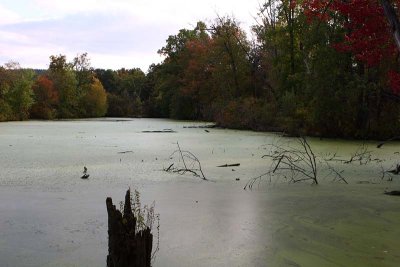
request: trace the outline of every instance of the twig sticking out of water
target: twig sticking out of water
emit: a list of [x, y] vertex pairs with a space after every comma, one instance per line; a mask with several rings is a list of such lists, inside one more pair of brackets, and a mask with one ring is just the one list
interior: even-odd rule
[[334, 178], [333, 181], [341, 181], [347, 184], [349, 184], [343, 175], [344, 170], [339, 171], [336, 169], [331, 165], [330, 165], [328, 161], [325, 161], [325, 163], [327, 167], [330, 172], [330, 174], [334, 174]]
[[329, 162], [340, 162], [344, 164], [350, 164], [357, 163], [360, 165], [366, 165], [372, 162], [379, 162], [383, 161], [377, 158], [372, 158], [372, 153], [373, 152], [368, 149], [368, 145], [364, 144], [361, 144], [357, 149], [348, 159], [344, 159], [338, 156], [337, 153], [329, 154], [328, 154], [324, 157], [324, 161]]
[[207, 180], [203, 172], [200, 161], [199, 160], [192, 152], [184, 150], [181, 150], [179, 143], [177, 141], [177, 145], [178, 149], [173, 152], [170, 156], [169, 158], [172, 159], [177, 159], [177, 162], [173, 162], [173, 163], [169, 165], [169, 167], [163, 170], [167, 172], [178, 173], [182, 175], [183, 175], [188, 172], [193, 174], [194, 176], [202, 178], [203, 180]]
[[368, 146], [364, 145], [362, 145], [362, 146], [358, 148], [356, 152], [351, 156], [349, 160], [345, 161], [343, 161], [343, 163], [348, 164], [354, 162], [359, 162], [360, 165], [365, 165], [372, 161], [371, 155], [371, 151], [368, 150]]

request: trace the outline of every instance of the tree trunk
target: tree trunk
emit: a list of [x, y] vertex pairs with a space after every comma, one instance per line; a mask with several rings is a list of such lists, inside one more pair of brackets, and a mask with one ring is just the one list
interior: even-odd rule
[[151, 256], [153, 236], [149, 227], [136, 233], [136, 227], [137, 219], [132, 212], [130, 198], [130, 190], [128, 190], [125, 197], [124, 216], [113, 204], [111, 198], [107, 197], [106, 202], [108, 217], [109, 253], [107, 257], [107, 267], [151, 267]]
[[294, 9], [290, 6], [292, 6], [292, 1], [290, 1], [289, 8], [289, 19], [288, 26], [289, 24], [290, 43], [290, 52], [291, 70], [291, 74], [294, 75], [295, 73], [295, 53], [294, 48], [295, 50], [294, 37]]
[[385, 15], [387, 18], [391, 26], [396, 45], [397, 45], [399, 52], [400, 50], [400, 23], [395, 10], [391, 4], [388, 0], [381, 0], [382, 5], [384, 10]]

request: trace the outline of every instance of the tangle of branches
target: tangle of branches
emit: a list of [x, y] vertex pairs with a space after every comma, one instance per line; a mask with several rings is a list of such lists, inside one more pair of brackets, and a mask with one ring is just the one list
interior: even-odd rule
[[270, 154], [264, 155], [263, 158], [271, 158], [271, 164], [269, 170], [265, 173], [251, 179], [245, 185], [244, 189], [252, 189], [255, 183], [260, 182], [263, 177], [268, 177], [270, 182], [274, 176], [285, 179], [290, 183], [307, 182], [311, 182], [311, 184], [319, 184], [319, 171], [321, 168], [330, 175], [334, 175], [334, 181], [340, 181], [346, 183], [348, 183], [342, 174], [344, 172], [336, 170], [327, 160], [317, 156], [312, 149], [305, 137], [299, 137], [297, 140], [298, 146], [285, 146], [273, 144], [271, 146], [271, 150]]
[[178, 142], [177, 143], [177, 147], [178, 149], [173, 152], [170, 156], [169, 158], [174, 161], [174, 162], [170, 164], [168, 168], [164, 168], [164, 171], [173, 173], [177, 173], [183, 175], [187, 173], [192, 173], [194, 176], [202, 178], [203, 180], [207, 180], [207, 179], [204, 174], [199, 159], [192, 153], [190, 151], [182, 150], [181, 149]]

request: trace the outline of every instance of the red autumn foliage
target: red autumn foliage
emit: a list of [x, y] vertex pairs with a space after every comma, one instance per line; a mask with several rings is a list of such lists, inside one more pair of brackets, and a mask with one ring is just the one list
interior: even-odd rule
[[206, 101], [207, 98], [211, 97], [210, 92], [207, 92], [208, 87], [207, 84], [212, 71], [213, 67], [209, 62], [209, 56], [210, 52], [213, 48], [213, 40], [210, 38], [204, 38], [200, 39], [192, 40], [186, 43], [187, 63], [187, 67], [184, 72], [184, 77], [183, 77], [185, 85], [182, 89], [182, 93], [187, 96], [193, 96], [197, 94], [200, 99], [196, 99], [199, 101]]
[[[392, 34], [390, 26], [385, 16], [383, 8], [378, 0], [352, 0], [348, 1], [334, 0], [307, 0], [303, 3], [304, 11], [310, 21], [315, 19], [325, 21], [329, 21], [336, 15], [341, 15], [344, 20], [343, 26], [347, 31], [344, 41], [340, 43], [333, 44], [333, 47], [339, 51], [352, 53], [357, 60], [365, 64], [369, 67], [375, 67], [380, 65], [384, 62], [393, 62], [398, 53]], [[395, 84], [396, 79], [391, 78], [389, 83], [394, 92], [400, 92], [396, 88], [400, 86]], [[400, 0], [393, 1], [394, 6], [400, 6]], [[395, 70], [391, 70], [389, 77], [394, 77]]]
[[41, 102], [47, 102], [50, 104], [55, 104], [57, 103], [59, 98], [58, 93], [55, 89], [53, 83], [47, 76], [43, 75], [39, 76], [32, 89], [33, 89], [35, 96], [36, 101]]
[[400, 94], [400, 74], [397, 72], [393, 71], [389, 71], [388, 75], [389, 81], [390, 86], [395, 94]]

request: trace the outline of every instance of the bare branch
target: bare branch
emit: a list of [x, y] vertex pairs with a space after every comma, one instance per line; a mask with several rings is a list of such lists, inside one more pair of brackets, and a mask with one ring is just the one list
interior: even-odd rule
[[[178, 156], [177, 162], [174, 162], [170, 164], [168, 168], [164, 169], [164, 171], [173, 173], [177, 173], [182, 175], [189, 172], [193, 174], [194, 176], [202, 178], [203, 180], [207, 180], [202, 169], [202, 168], [201, 164], [199, 160], [192, 152], [184, 150], [181, 150], [179, 143], [177, 141], [177, 145], [178, 149], [173, 152], [170, 156], [169, 158], [172, 160], [176, 159], [176, 156]], [[183, 162], [180, 165], [179, 162]]]
[[343, 170], [337, 170], [328, 162], [332, 161], [349, 162], [358, 161], [364, 164], [372, 160], [371, 159], [370, 151], [367, 150], [367, 147], [357, 150], [355, 154], [348, 160], [338, 159], [335, 154], [327, 159], [316, 155], [305, 137], [298, 137], [297, 142], [298, 146], [292, 146], [290, 145], [284, 146], [277, 144], [270, 144], [271, 149], [269, 154], [263, 155], [262, 158], [267, 158], [271, 159], [270, 170], [256, 177], [250, 179], [245, 185], [244, 189], [251, 189], [257, 181], [259, 182], [264, 177], [269, 177], [269, 182], [271, 182], [273, 176], [286, 179], [289, 183], [310, 182], [313, 184], [319, 184], [319, 173], [324, 173], [328, 172], [328, 176], [333, 176], [333, 181], [348, 183], [343, 174]]

